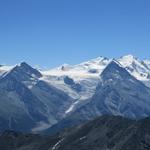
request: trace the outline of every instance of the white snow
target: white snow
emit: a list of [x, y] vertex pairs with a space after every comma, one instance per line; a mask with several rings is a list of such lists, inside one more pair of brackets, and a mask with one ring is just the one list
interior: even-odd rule
[[79, 103], [79, 101], [76, 101], [76, 102], [72, 104], [68, 110], [66, 110], [65, 114], [67, 114], [74, 110], [75, 105]]
[[84, 136], [79, 139], [82, 140], [86, 139], [86, 136]]
[[[42, 71], [43, 77], [40, 79], [43, 80], [68, 94], [70, 96], [74, 99], [76, 99], [76, 101], [66, 110], [66, 114], [67, 114], [75, 109], [75, 108], [82, 100], [86, 100], [91, 97], [93, 96], [96, 87], [100, 78], [100, 74], [110, 61], [109, 59], [101, 57], [98, 57], [98, 58], [90, 60], [91, 61], [84, 62], [77, 65], [70, 65], [66, 64], [54, 69], [46, 71]], [[79, 83], [82, 87], [82, 88], [81, 92], [78, 92], [73, 89], [68, 85], [64, 83], [64, 76], [68, 76], [74, 80], [74, 82]], [[98, 70], [96, 72], [92, 73], [89, 71], [92, 69]]]
[[58, 141], [52, 148], [52, 150], [56, 150], [56, 148], [58, 148], [61, 143], [62, 143], [64, 139], [62, 139]]
[[36, 133], [37, 132], [42, 131], [51, 127], [51, 124], [46, 123], [42, 121], [41, 121], [37, 123], [36, 128], [35, 126], [32, 130], [32, 132]]
[[[40, 79], [45, 81], [59, 89], [60, 89], [69, 94], [69, 96], [73, 97], [74, 99], [78, 99], [82, 100], [90, 98], [93, 94], [98, 82], [100, 74], [107, 65], [111, 60], [108, 59], [103, 57], [98, 57], [98, 58], [78, 64], [79, 65], [71, 65], [65, 64], [61, 66], [60, 67], [45, 71], [42, 71], [43, 77]], [[65, 84], [63, 79], [64, 76], [68, 76], [74, 80], [74, 82], [81, 84], [84, 90], [80, 92], [76, 92], [76, 91], [70, 88], [71, 87]], [[93, 73], [89, 72], [94, 69], [97, 71]], [[72, 105], [71, 107], [73, 107]]]
[[6, 66], [2, 65], [1, 67], [0, 65], [0, 75], [1, 75], [11, 70], [14, 66]]
[[148, 66], [149, 70], [150, 68], [150, 60], [146, 60], [148, 59], [142, 61]]
[[150, 73], [150, 69], [146, 63], [143, 63], [145, 62], [131, 55], [127, 55], [125, 56], [124, 56], [117, 60], [123, 65], [121, 66], [123, 66], [136, 78], [139, 80], [144, 81], [148, 81], [149, 79], [147, 78], [149, 73]]
[[[80, 64], [76, 65], [72, 65], [72, 66], [67, 64], [60, 66], [60, 67], [45, 71], [42, 71], [43, 76], [44, 75], [59, 76], [64, 76], [66, 75], [73, 78], [74, 80], [78, 80], [86, 78], [97, 78], [106, 66], [110, 61], [109, 59], [102, 57], [98, 57], [98, 58], [90, 60], [91, 61], [84, 62]], [[89, 70], [94, 69], [98, 71], [99, 72], [93, 73], [89, 72], [91, 71]]]
[[126, 55], [124, 56], [123, 56], [117, 60], [124, 65], [124, 67], [130, 66], [132, 64], [135, 59], [133, 55]]

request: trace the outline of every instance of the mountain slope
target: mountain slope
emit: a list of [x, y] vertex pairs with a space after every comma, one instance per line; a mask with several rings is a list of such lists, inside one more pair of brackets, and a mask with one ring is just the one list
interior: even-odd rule
[[0, 78], [0, 112], [0, 116], [1, 130], [9, 129], [13, 129], [19, 131], [25, 131], [23, 132], [34, 130], [32, 131], [37, 131], [42, 130], [49, 127], [54, 124], [64, 116], [66, 109], [68, 109], [72, 102], [72, 99], [66, 94], [62, 91], [57, 89], [43, 81], [39, 80], [42, 76], [42, 74], [37, 70], [25, 63], [21, 63], [21, 64], [16, 66], [7, 72], [3, 74]]
[[68, 116], [48, 130], [48, 132], [51, 132], [59, 130], [66, 127], [86, 121], [105, 114], [116, 115], [118, 115], [130, 118], [143, 118], [147, 116], [150, 116], [150, 99], [149, 101], [150, 93], [150, 89], [147, 87], [141, 82], [136, 79], [136, 78], [129, 74], [129, 72], [124, 68], [116, 61], [111, 61], [101, 74], [100, 79], [101, 77], [101, 82], [100, 80], [98, 87], [97, 85], [96, 91], [92, 98], [87, 100], [86, 102], [81, 104], [77, 109], [68, 115]]
[[147, 118], [137, 121], [117, 116], [103, 116], [95, 119], [85, 124], [68, 129], [57, 134], [52, 136], [43, 136], [30, 134], [26, 134], [18, 133], [11, 131], [6, 131], [0, 135], [0, 149], [7, 150], [13, 149], [14, 150], [71, 150], [107, 150], [130, 150], [134, 149], [139, 150], [150, 150], [150, 125], [149, 127], [150, 122], [150, 118]]
[[137, 58], [131, 55], [128, 55], [124, 56], [118, 59], [118, 60], [122, 65], [123, 67], [127, 69], [130, 73], [131, 74], [137, 79], [141, 81], [146, 85], [149, 87], [150, 83], [150, 79], [149, 77], [150, 71], [150, 67], [148, 61], [144, 61]]
[[150, 120], [149, 118], [142, 120], [136, 122], [131, 120], [120, 117], [103, 116], [103, 117], [98, 118], [86, 124], [73, 129], [66, 134], [65, 132], [65, 136], [62, 139], [60, 143], [56, 146], [55, 150], [70, 150], [70, 149], [74, 150], [78, 149], [79, 150], [88, 150], [90, 149], [95, 150], [99, 149], [100, 150], [107, 150], [105, 149], [112, 150], [127, 150], [131, 149], [142, 150], [148, 150], [150, 147], [150, 141], [149, 137], [150, 133], [149, 122], [150, 124]]
[[[113, 59], [109, 59], [105, 57], [98, 57], [98, 58], [76, 65], [63, 65], [57, 68], [52, 69], [47, 71], [42, 71], [43, 76], [43, 80], [65, 92], [74, 99], [76, 99], [75, 103], [73, 103], [67, 111], [66, 110], [67, 114], [75, 110], [83, 101], [88, 99], [92, 97], [94, 95], [96, 87], [99, 82], [100, 78], [100, 75], [106, 67]], [[150, 87], [150, 77], [149, 79], [150, 74], [150, 70], [149, 61], [141, 60], [131, 55], [128, 55], [115, 59], [133, 76], [138, 80], [142, 82], [148, 87]], [[64, 80], [66, 76], [72, 79], [75, 83], [80, 85], [81, 89], [80, 91], [77, 91], [66, 84]]]
[[115, 61], [104, 57], [100, 57], [77, 65], [63, 65], [57, 68], [47, 71], [40, 71], [23, 62], [21, 64], [14, 66], [0, 66], [0, 118], [1, 130], [10, 129], [15, 129], [15, 130], [39, 132], [44, 130], [52, 126], [55, 127], [52, 129], [73, 125], [100, 115], [107, 114], [120, 115], [132, 118], [140, 118], [150, 115], [149, 102], [150, 90], [149, 86], [150, 80], [150, 66], [148, 60], [141, 60], [130, 55], [128, 55], [120, 58]]
[[150, 89], [146, 87], [143, 83], [139, 81], [128, 73], [122, 66], [115, 61], [112, 61], [104, 70], [101, 75], [101, 81], [97, 87], [94, 95], [90, 101], [89, 103], [79, 109], [84, 112], [84, 110], [91, 112], [92, 116], [96, 115], [107, 114], [120, 115], [131, 118], [138, 118], [148, 116], [150, 115], [150, 111], [149, 109], [150, 103], [149, 99], [150, 93]]

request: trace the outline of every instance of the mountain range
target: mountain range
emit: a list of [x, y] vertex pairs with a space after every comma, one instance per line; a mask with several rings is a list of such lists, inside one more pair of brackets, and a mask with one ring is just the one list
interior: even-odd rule
[[76, 65], [70, 65], [64, 64], [57, 68], [46, 70], [37, 69], [24, 62], [14, 66], [1, 65], [0, 68], [0, 132], [8, 129], [25, 132], [50, 132], [67, 127], [82, 123], [102, 115], [110, 115], [121, 116], [133, 119], [141, 119], [150, 116], [150, 60], [141, 60], [131, 55], [127, 55], [116, 59], [110, 59], [105, 57], [101, 57]]

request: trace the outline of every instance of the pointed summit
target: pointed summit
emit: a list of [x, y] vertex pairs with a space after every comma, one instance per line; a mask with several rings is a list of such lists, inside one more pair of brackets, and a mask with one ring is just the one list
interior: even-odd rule
[[117, 60], [113, 59], [106, 67], [103, 71], [101, 75], [102, 79], [106, 80], [113, 79], [111, 80], [122, 78], [129, 78], [127, 77], [131, 76], [128, 71], [124, 68], [123, 67]]
[[28, 74], [30, 76], [38, 77], [38, 78], [42, 76], [42, 75], [39, 71], [32, 67], [28, 64], [26, 62], [22, 62], [13, 69], [16, 71], [22, 73]]
[[3, 77], [8, 77], [6, 78], [12, 77], [16, 79], [17, 80], [21, 80], [19, 81], [23, 80], [22, 81], [31, 79], [32, 78], [38, 78], [42, 77], [42, 74], [37, 70], [33, 68], [25, 62], [20, 63], [19, 65], [17, 65], [3, 75]]
[[25, 62], [21, 62], [19, 66], [25, 67], [29, 66], [31, 65], [29, 65]]

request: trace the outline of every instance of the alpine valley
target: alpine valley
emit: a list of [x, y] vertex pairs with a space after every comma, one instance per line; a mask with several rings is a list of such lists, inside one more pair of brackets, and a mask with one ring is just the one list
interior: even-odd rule
[[[127, 118], [123, 121], [129, 122], [129, 125], [135, 124], [129, 119], [142, 119], [150, 116], [150, 60], [141, 60], [131, 55], [127, 55], [116, 59], [111, 59], [104, 57], [99, 57], [95, 59], [75, 65], [71, 65], [65, 64], [60, 66], [60, 67], [48, 70], [37, 69], [24, 62], [14, 66], [1, 65], [0, 68], [0, 131], [10, 130], [19, 131], [25, 133], [29, 132], [36, 133], [53, 133], [62, 129], [74, 126], [88, 121], [100, 116], [107, 115], [119, 116]], [[75, 129], [76, 133], [80, 129]], [[5, 132], [2, 135], [9, 134]]]

